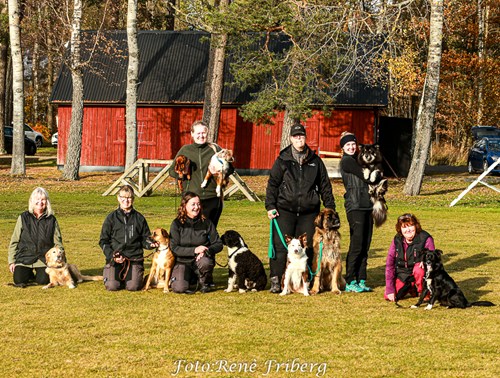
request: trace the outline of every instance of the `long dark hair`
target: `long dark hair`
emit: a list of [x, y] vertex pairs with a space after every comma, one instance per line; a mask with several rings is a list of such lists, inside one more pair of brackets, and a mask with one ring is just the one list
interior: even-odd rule
[[[188, 191], [182, 197], [180, 205], [178, 209], [177, 218], [183, 224], [184, 224], [188, 216], [187, 215], [186, 208], [186, 204], [193, 198], [199, 197], [199, 195], [193, 192], [189, 191]], [[205, 218], [202, 211], [203, 209], [200, 201], [200, 212], [199, 219], [200, 217], [203, 221]]]

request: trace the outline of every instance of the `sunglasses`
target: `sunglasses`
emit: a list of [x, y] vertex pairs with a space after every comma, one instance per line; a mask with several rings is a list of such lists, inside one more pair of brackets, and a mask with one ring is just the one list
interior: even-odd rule
[[411, 219], [413, 218], [413, 214], [409, 213], [405, 213], [407, 214], [404, 214], [398, 217], [398, 222], [400, 222], [406, 220]]

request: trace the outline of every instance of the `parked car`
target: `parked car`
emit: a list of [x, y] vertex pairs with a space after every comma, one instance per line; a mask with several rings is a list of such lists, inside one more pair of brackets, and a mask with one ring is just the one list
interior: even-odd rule
[[[476, 171], [485, 171], [496, 161], [500, 158], [500, 137], [484, 137], [474, 143], [470, 151], [468, 157], [468, 172], [472, 173]], [[500, 165], [497, 165], [495, 169], [491, 172], [500, 173]]]
[[471, 128], [471, 132], [473, 137], [473, 140], [478, 140], [484, 137], [500, 137], [500, 128], [499, 128], [495, 126], [475, 126]]
[[[13, 128], [9, 126], [5, 126], [7, 127], [4, 127], [4, 142], [5, 148], [8, 154], [12, 154], [13, 144]], [[25, 135], [24, 137], [25, 153], [26, 155], [30, 155], [31, 156], [35, 155], [37, 150], [37, 146], [36, 143]]]
[[[36, 143], [37, 148], [41, 147], [43, 143], [43, 136], [40, 132], [36, 131], [28, 125], [24, 123], [23, 129], [24, 127], [25, 136], [27, 137]], [[8, 126], [4, 126], [7, 128], [8, 127], [12, 128], [12, 125]]]
[[51, 143], [53, 147], [57, 148], [58, 144], [58, 134], [57, 132], [53, 134], [51, 138]]

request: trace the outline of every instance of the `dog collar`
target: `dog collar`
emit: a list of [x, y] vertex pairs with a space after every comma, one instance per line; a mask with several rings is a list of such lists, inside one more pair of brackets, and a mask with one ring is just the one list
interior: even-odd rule
[[239, 248], [229, 255], [228, 259], [230, 259], [239, 251], [244, 248], [246, 248], [244, 245], [243, 247], [239, 247]]

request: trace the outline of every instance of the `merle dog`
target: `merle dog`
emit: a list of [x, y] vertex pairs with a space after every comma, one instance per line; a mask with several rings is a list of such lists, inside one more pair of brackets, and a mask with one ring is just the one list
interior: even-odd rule
[[417, 303], [410, 307], [416, 308], [422, 304], [427, 293], [430, 292], [430, 300], [425, 310], [431, 310], [435, 302], [439, 301], [441, 305], [450, 308], [465, 308], [473, 306], [494, 306], [493, 302], [485, 301], [468, 302], [460, 288], [444, 269], [441, 259], [442, 251], [438, 250], [433, 251], [428, 249], [423, 249], [421, 253], [425, 271], [424, 284], [424, 288]]

